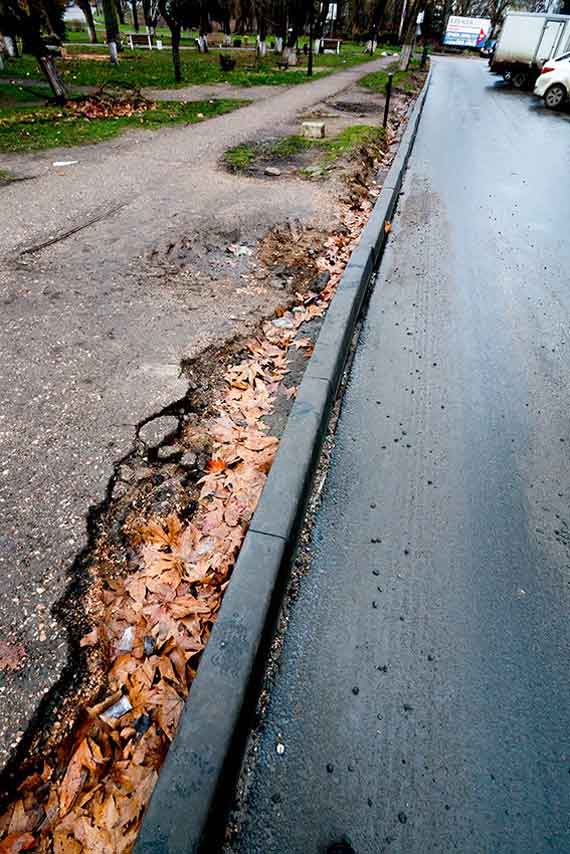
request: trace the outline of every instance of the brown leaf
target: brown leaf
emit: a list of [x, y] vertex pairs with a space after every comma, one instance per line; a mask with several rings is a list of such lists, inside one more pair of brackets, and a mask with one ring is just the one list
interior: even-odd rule
[[26, 649], [22, 644], [12, 643], [0, 640], [0, 671], [7, 670], [15, 671], [21, 668], [26, 657]]
[[75, 798], [87, 779], [89, 770], [93, 770], [96, 768], [87, 739], [85, 738], [72, 756], [61, 784], [60, 795], [60, 807], [62, 815], [66, 814], [71, 807]]
[[23, 800], [19, 799], [15, 804], [8, 830], [10, 834], [28, 832], [33, 829], [33, 815], [32, 818], [32, 824], [30, 824], [30, 818], [25, 811]]
[[36, 838], [30, 833], [9, 833], [0, 843], [0, 854], [19, 854], [19, 852], [31, 850], [32, 848], [36, 847]]
[[206, 468], [210, 473], [221, 472], [226, 468], [226, 464], [224, 460], [220, 458], [211, 458], [208, 462]]
[[81, 638], [80, 643], [80, 647], [89, 647], [95, 645], [98, 641], [98, 630], [96, 626], [88, 633]]

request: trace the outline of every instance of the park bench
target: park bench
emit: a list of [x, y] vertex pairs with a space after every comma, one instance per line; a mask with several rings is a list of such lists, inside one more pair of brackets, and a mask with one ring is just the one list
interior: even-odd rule
[[231, 36], [228, 35], [221, 32], [207, 34], [207, 43], [209, 48], [214, 48], [231, 47]]
[[131, 50], [134, 50], [135, 46], [143, 45], [146, 46], [151, 50], [153, 46], [153, 36], [149, 33], [135, 33], [127, 33], [128, 44]]
[[341, 50], [342, 40], [329, 38], [324, 38], [322, 41], [322, 49], [324, 53], [335, 53], [339, 55]]
[[295, 49], [290, 49], [288, 54], [284, 55], [276, 63], [279, 68], [286, 71], [289, 67], [294, 67], [298, 66], [299, 55], [299, 51]]

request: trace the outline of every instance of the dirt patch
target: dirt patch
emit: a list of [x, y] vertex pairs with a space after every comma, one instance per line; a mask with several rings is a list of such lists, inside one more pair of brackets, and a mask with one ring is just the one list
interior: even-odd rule
[[351, 101], [345, 100], [347, 101], [334, 101], [328, 102], [328, 103], [332, 109], [342, 112], [346, 112], [360, 116], [364, 116], [370, 114], [376, 115], [378, 112], [378, 103], [373, 100], [364, 101], [360, 100]]

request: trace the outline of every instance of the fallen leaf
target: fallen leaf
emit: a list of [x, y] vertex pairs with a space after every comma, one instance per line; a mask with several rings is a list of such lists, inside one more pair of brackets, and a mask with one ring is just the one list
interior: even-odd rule
[[60, 795], [60, 806], [61, 814], [64, 815], [68, 812], [72, 805], [74, 800], [88, 776], [88, 771], [96, 768], [87, 739], [84, 739], [72, 756], [61, 784]]
[[89, 647], [95, 645], [98, 641], [98, 630], [96, 626], [88, 633], [81, 638], [80, 643], [80, 647]]
[[0, 671], [5, 670], [15, 671], [21, 668], [25, 659], [27, 654], [25, 648], [22, 644], [12, 643], [0, 640]]
[[30, 833], [10, 833], [0, 843], [0, 854], [19, 854], [19, 852], [31, 850], [32, 848], [36, 847], [36, 838]]

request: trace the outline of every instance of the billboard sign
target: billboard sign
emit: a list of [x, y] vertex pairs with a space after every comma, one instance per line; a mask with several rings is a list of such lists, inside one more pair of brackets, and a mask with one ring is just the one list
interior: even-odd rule
[[490, 28], [490, 19], [486, 18], [470, 17], [464, 17], [451, 15], [449, 18], [443, 42], [444, 45], [460, 47], [465, 47], [480, 48], [483, 44], [488, 35]]

